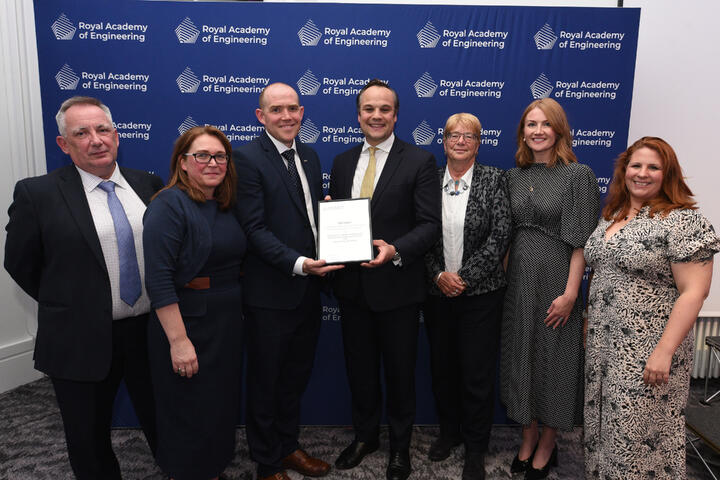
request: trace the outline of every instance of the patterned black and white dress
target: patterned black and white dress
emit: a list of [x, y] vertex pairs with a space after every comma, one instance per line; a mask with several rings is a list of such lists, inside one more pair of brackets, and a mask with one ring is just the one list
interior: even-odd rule
[[708, 220], [695, 210], [676, 209], [664, 217], [660, 214], [650, 217], [646, 206], [625, 226], [605, 242], [605, 232], [612, 222], [602, 219], [588, 241], [584, 253], [588, 264], [594, 268], [590, 291], [585, 377], [585, 453], [586, 477], [590, 479], [685, 479], [685, 411], [693, 356], [694, 335], [691, 329], [673, 356], [668, 384], [650, 387], [643, 384], [643, 373], [646, 361], [659, 341], [679, 293], [672, 276], [671, 263], [708, 261], [720, 248], [720, 242]]
[[590, 168], [580, 163], [559, 164], [548, 169], [543, 163], [523, 168], [513, 168], [507, 172], [513, 223], [513, 232], [507, 273], [508, 285], [504, 305], [501, 346], [501, 397], [510, 418], [525, 425], [536, 419], [551, 427], [568, 430], [582, 421], [583, 355], [582, 332], [582, 296], [580, 292], [566, 325], [554, 329], [546, 326], [543, 321], [553, 300], [564, 293], [568, 279], [570, 260], [574, 249], [583, 247], [596, 225], [599, 213], [599, 195], [596, 177]]

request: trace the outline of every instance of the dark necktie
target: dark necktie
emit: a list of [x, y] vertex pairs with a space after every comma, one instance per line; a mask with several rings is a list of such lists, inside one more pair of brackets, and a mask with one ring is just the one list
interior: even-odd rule
[[290, 179], [291, 183], [295, 188], [299, 195], [301, 202], [304, 203], [305, 201], [304, 193], [300, 177], [296, 167], [295, 160], [295, 153], [294, 149], [290, 149], [285, 151], [281, 154], [287, 161], [287, 169]]
[[128, 306], [133, 306], [141, 294], [141, 283], [132, 229], [122, 205], [115, 192], [115, 183], [108, 181], [103, 181], [97, 186], [107, 193], [107, 200], [114, 226], [117, 241], [119, 261], [120, 279], [120, 297]]

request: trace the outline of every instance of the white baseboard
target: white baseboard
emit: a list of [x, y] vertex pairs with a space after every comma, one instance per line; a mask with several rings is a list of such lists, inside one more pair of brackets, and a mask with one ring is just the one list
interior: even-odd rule
[[17, 387], [41, 378], [43, 374], [33, 368], [33, 356], [34, 340], [31, 336], [27, 338], [13, 343], [0, 346], [0, 393], [8, 391]]

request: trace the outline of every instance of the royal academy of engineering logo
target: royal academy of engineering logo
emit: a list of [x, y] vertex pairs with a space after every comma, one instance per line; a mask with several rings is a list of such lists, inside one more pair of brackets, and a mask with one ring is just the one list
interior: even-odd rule
[[176, 28], [175, 32], [179, 42], [186, 44], [193, 44], [197, 41], [200, 31], [189, 17], [185, 17]]
[[178, 127], [178, 129], [179, 135], [183, 135], [186, 131], [190, 130], [191, 128], [199, 126], [199, 125], [189, 114]]
[[541, 29], [534, 35], [534, 41], [538, 50], [548, 50], [552, 49], [556, 42], [558, 38], [557, 36], [549, 24], [545, 23]]
[[57, 40], [72, 40], [77, 30], [75, 26], [63, 12], [51, 25], [51, 29], [54, 35]]
[[58, 85], [61, 90], [74, 90], [77, 88], [80, 78], [73, 70], [68, 64], [64, 64], [55, 76]]
[[538, 77], [531, 83], [530, 88], [531, 93], [534, 99], [547, 98], [551, 93], [553, 88], [551, 83], [547, 76], [542, 72], [539, 77]]
[[418, 97], [421, 98], [429, 98], [433, 97], [438, 87], [437, 83], [433, 79], [428, 72], [424, 72], [418, 80], [414, 84], [414, 88]]
[[414, 140], [416, 145], [431, 145], [432, 142], [435, 136], [435, 134], [433, 130], [424, 119], [412, 132], [412, 136]]
[[441, 37], [438, 31], [432, 23], [429, 21], [418, 31], [417, 36], [418, 41], [421, 48], [435, 48], [437, 44]]
[[296, 84], [297, 84], [300, 94], [308, 96], [311, 95], [316, 95], [321, 85], [320, 81], [317, 78], [309, 68], [298, 80]]
[[299, 38], [301, 46], [317, 46], [322, 36], [322, 34], [320, 30], [311, 19], [308, 19], [306, 23], [300, 29], [297, 33]]
[[177, 77], [176, 82], [181, 93], [196, 93], [199, 86], [200, 86], [201, 82], [200, 80], [189, 67], [185, 67], [187, 68]]
[[311, 144], [315, 143], [318, 139], [321, 132], [309, 118], [305, 118], [299, 131], [299, 137], [302, 142], [307, 144]]

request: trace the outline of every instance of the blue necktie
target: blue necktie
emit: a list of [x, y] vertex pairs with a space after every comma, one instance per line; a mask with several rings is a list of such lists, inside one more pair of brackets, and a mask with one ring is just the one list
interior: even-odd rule
[[291, 182], [295, 188], [299, 195], [301, 202], [304, 203], [305, 201], [304, 192], [302, 186], [301, 180], [298, 173], [295, 162], [295, 153], [294, 149], [290, 149], [285, 151], [281, 154], [287, 161], [287, 169]]
[[134, 305], [141, 294], [141, 282], [134, 241], [133, 232], [123, 207], [115, 192], [115, 183], [110, 181], [103, 181], [98, 186], [107, 193], [108, 206], [112, 217], [117, 241], [119, 259], [120, 275], [120, 297], [124, 302], [130, 306]]

